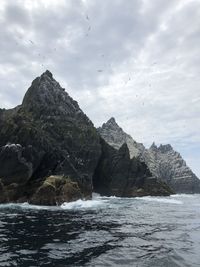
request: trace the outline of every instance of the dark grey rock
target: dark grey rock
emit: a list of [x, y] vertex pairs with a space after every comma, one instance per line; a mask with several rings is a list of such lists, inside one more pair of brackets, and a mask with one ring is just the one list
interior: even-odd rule
[[12, 183], [25, 183], [31, 176], [33, 172], [32, 165], [32, 163], [28, 161], [27, 160], [23, 155], [23, 149], [21, 145], [19, 144], [8, 144], [0, 148], [0, 176], [2, 181], [4, 185], [8, 185]]
[[[119, 138], [120, 147], [118, 151], [102, 140], [92, 123], [79, 107], [78, 103], [71, 98], [53, 77], [49, 71], [47, 71], [35, 79], [25, 95], [22, 104], [10, 110], [0, 110], [0, 202], [21, 202], [28, 201], [35, 204], [50, 205], [60, 204], [64, 201], [71, 201], [80, 198], [90, 198], [94, 189], [103, 194], [109, 195], [128, 196], [140, 196], [148, 194], [159, 195], [159, 194], [168, 195], [171, 191], [162, 183], [153, 178], [146, 165], [138, 159], [130, 159], [129, 151], [127, 145], [123, 141], [124, 135], [122, 129], [120, 130], [121, 136], [113, 136], [113, 144]], [[109, 123], [114, 134], [116, 127], [116, 122], [112, 118]], [[135, 151], [139, 154], [144, 147], [140, 144]], [[127, 142], [132, 142], [130, 135]], [[138, 145], [135, 141], [134, 145]]]
[[[84, 197], [89, 197], [92, 193], [92, 177], [100, 156], [101, 150], [99, 141], [99, 137], [92, 123], [79, 107], [78, 105], [53, 78], [52, 74], [48, 70], [39, 77], [35, 79], [25, 95], [22, 105], [10, 110], [1, 110], [0, 115], [0, 176], [4, 184], [27, 182], [27, 187], [22, 190], [29, 198], [33, 192], [32, 187], [32, 183], [34, 183], [34, 189], [37, 190], [37, 180], [39, 187], [42, 179], [50, 175], [64, 175], [68, 177], [73, 181], [78, 183]], [[13, 144], [20, 144], [20, 146], [16, 145], [7, 146], [8, 143]]]
[[142, 162], [137, 158], [130, 159], [129, 151], [127, 145], [123, 144], [119, 150], [115, 149], [108, 144], [101, 138], [102, 152], [101, 157], [93, 178], [94, 191], [103, 195], [112, 196], [126, 197], [130, 197], [150, 195], [169, 195], [174, 192], [164, 183], [160, 181], [156, 178], [152, 176], [149, 170], [144, 162]]
[[157, 146], [153, 143], [149, 149], [146, 149], [143, 144], [137, 142], [129, 135], [124, 132], [119, 126], [113, 117], [108, 122], [103, 124], [98, 130], [103, 139], [116, 149], [119, 149], [123, 143], [126, 143], [129, 149], [131, 157], [138, 157], [141, 161], [145, 162], [154, 177], [156, 177], [167, 183], [175, 192], [180, 193], [200, 193], [200, 181], [197, 177], [187, 165], [179, 153], [175, 151], [170, 144]]

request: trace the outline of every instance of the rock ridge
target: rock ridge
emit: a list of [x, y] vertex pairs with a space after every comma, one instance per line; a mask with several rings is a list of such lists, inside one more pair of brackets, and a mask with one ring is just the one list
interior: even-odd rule
[[[146, 149], [143, 144], [136, 142], [131, 136], [124, 132], [122, 128], [117, 124], [114, 118], [112, 118], [102, 125], [103, 126], [98, 128], [98, 131], [103, 139], [116, 149], [119, 149], [123, 143], [126, 143], [129, 149], [130, 154], [131, 158], [136, 157], [145, 162], [152, 174], [159, 179], [167, 183], [175, 192], [180, 193], [200, 193], [200, 181], [197, 177], [187, 165], [181, 156], [180, 153], [176, 152], [170, 144], [163, 145], [157, 146], [154, 142], [149, 149]], [[115, 123], [110, 123], [110, 121], [113, 122]]]

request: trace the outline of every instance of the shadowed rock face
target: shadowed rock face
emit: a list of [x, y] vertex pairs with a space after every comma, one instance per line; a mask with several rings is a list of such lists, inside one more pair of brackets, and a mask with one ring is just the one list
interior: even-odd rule
[[0, 163], [1, 161], [0, 175], [2, 182], [6, 185], [8, 185], [12, 183], [23, 183], [27, 181], [31, 176], [33, 172], [32, 169], [32, 163], [25, 160], [27, 159], [23, 156], [24, 152], [22, 146], [18, 144], [8, 144], [0, 148]]
[[162, 195], [168, 195], [174, 192], [165, 184], [156, 178], [152, 176], [149, 170], [144, 162], [142, 162], [137, 158], [130, 159], [129, 151], [127, 145], [124, 143], [118, 151], [109, 145], [101, 138], [102, 154], [98, 165], [94, 175], [93, 181], [94, 185], [94, 191], [103, 195], [111, 196], [128, 197], [140, 196], [151, 195], [157, 196]]
[[124, 132], [119, 126], [116, 122], [114, 118], [112, 118], [105, 123], [98, 130], [103, 139], [116, 149], [120, 149], [122, 144], [126, 143], [129, 149], [130, 154], [131, 158], [134, 157], [138, 157], [141, 161], [145, 162], [152, 174], [159, 179], [167, 183], [175, 192], [180, 193], [200, 193], [200, 181], [187, 165], [178, 152], [174, 151], [171, 145], [161, 145], [158, 147], [153, 143], [149, 149], [146, 149], [143, 144], [137, 142], [129, 135]]
[[27, 184], [27, 189], [25, 189], [28, 199], [32, 193], [31, 185], [42, 179], [52, 174], [60, 175], [64, 175], [71, 178], [71, 180], [77, 182], [83, 192], [83, 196], [87, 197], [91, 196], [92, 190], [92, 176], [96, 167], [101, 151], [98, 135], [92, 123], [82, 111], [77, 104], [53, 78], [51, 72], [47, 71], [39, 77], [35, 79], [25, 95], [22, 105], [12, 110], [0, 110], [0, 177], [4, 185], [9, 185], [13, 183]]

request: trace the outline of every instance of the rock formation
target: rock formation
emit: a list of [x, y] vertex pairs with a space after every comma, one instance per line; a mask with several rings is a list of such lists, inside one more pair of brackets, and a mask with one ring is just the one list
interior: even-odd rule
[[80, 198], [90, 198], [92, 194], [93, 188], [99, 192], [109, 194], [124, 196], [149, 195], [147, 194], [160, 195], [167, 195], [171, 193], [168, 187], [163, 183], [157, 182], [151, 175], [145, 164], [136, 159], [131, 160], [126, 146], [122, 146], [118, 151], [102, 140], [92, 123], [79, 107], [78, 103], [71, 98], [53, 77], [48, 70], [39, 77], [34, 80], [25, 95], [22, 104], [10, 110], [0, 109], [0, 203], [13, 202], [23, 202], [27, 201], [34, 204], [47, 205], [53, 205], [60, 204], [65, 201], [73, 201]]
[[158, 196], [162, 195], [166, 196], [173, 192], [166, 184], [160, 181], [151, 174], [145, 163], [140, 161], [138, 158], [134, 158], [130, 159], [129, 151], [127, 145], [124, 143], [118, 151], [109, 145], [102, 138], [101, 142], [102, 148], [102, 152], [99, 163], [95, 171], [93, 182], [95, 192], [99, 193], [103, 195], [110, 196], [129, 197], [151, 195]]
[[132, 137], [123, 131], [123, 129], [119, 127], [114, 118], [112, 117], [105, 123], [100, 127], [97, 129], [103, 139], [114, 148], [118, 149], [125, 143], [127, 144], [129, 149], [130, 155], [131, 158], [136, 157], [140, 157], [143, 153], [145, 149], [144, 145], [142, 143], [138, 143], [135, 141], [134, 141]]
[[65, 202], [74, 201], [83, 198], [83, 196], [77, 182], [72, 182], [70, 178], [62, 176], [55, 175], [53, 176], [54, 175], [47, 177], [41, 185], [36, 191], [33, 195], [30, 201], [32, 204], [43, 205], [59, 205]]
[[40, 184], [38, 181], [52, 175], [64, 175], [70, 178], [73, 182], [77, 182], [84, 197], [90, 197], [92, 192], [92, 177], [100, 156], [101, 150], [99, 141], [99, 137], [92, 123], [79, 107], [76, 101], [74, 101], [54, 79], [48, 70], [39, 77], [35, 79], [25, 95], [21, 105], [11, 110], [1, 110], [0, 115], [0, 175], [1, 181], [5, 187], [16, 184], [16, 192], [13, 192], [10, 201], [14, 201], [26, 197], [28, 200]]
[[165, 145], [161, 145], [158, 147], [153, 143], [151, 147], [143, 152], [143, 157], [146, 163], [153, 174], [157, 177], [159, 177], [167, 183], [175, 192], [180, 193], [200, 193], [200, 181], [197, 177], [187, 165], [179, 153], [175, 151], [170, 144]]
[[146, 163], [149, 169], [154, 176], [162, 180], [168, 184], [175, 192], [180, 193], [200, 193], [200, 181], [187, 165], [178, 152], [174, 151], [171, 145], [161, 145], [158, 147], [153, 143], [149, 149], [145, 149], [144, 145], [135, 141], [131, 136], [127, 134], [119, 127], [114, 118], [111, 118], [108, 122], [103, 124], [98, 130], [103, 139], [116, 149], [120, 149], [122, 144], [126, 143], [128, 147], [130, 152], [131, 158], [138, 157], [142, 161]]

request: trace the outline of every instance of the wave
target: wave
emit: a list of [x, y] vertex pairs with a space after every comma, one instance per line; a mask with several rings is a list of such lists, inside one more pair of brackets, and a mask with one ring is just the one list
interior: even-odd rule
[[163, 203], [174, 204], [183, 204], [183, 202], [179, 200], [173, 199], [169, 197], [158, 197], [146, 196], [144, 197], [136, 197], [135, 199], [148, 201], [157, 202]]
[[79, 199], [79, 200], [72, 202], [66, 202], [59, 206], [46, 206], [34, 205], [27, 203], [29, 202], [21, 203], [14, 203], [0, 204], [0, 209], [25, 209], [44, 210], [51, 210], [53, 211], [62, 209], [67, 210], [89, 209], [98, 208], [96, 207], [101, 207], [108, 201], [100, 199], [99, 200], [95, 199], [89, 200], [83, 200]]
[[113, 199], [120, 199], [118, 200], [123, 199], [127, 199], [125, 197], [121, 197], [111, 196], [107, 197], [109, 196], [102, 196], [98, 194], [93, 194], [92, 199], [94, 200], [98, 199], [97, 200], [101, 199], [105, 200], [108, 199], [106, 200]]
[[108, 201], [104, 200], [99, 200], [101, 199], [97, 200], [94, 199], [90, 200], [83, 200], [79, 199], [79, 200], [72, 202], [66, 202], [61, 205], [61, 208], [66, 210], [70, 210], [87, 209], [91, 209], [99, 207], [101, 207]]
[[48, 206], [34, 205], [27, 203], [29, 202], [25, 202], [23, 203], [14, 203], [0, 204], [0, 209], [26, 209], [43, 210], [55, 210], [59, 209], [59, 206]]
[[[136, 200], [154, 202], [173, 204], [181, 205], [182, 204], [186, 201], [185, 198], [196, 198], [200, 196], [200, 195], [196, 194], [180, 194], [172, 195], [169, 197], [158, 197], [148, 196], [131, 198], [123, 197], [109, 196], [111, 197], [103, 196], [102, 196], [94, 192], [91, 200], [82, 200], [80, 199], [76, 201], [72, 202], [66, 202], [59, 206], [42, 206], [29, 204], [28, 202], [22, 203], [16, 203], [0, 204], [0, 209], [24, 209], [45, 210], [51, 210], [53, 211], [62, 209], [63, 210], [79, 210], [86, 209], [105, 208], [106, 204], [117, 204], [119, 200], [120, 201], [126, 201], [124, 200], [134, 201]], [[200, 204], [195, 204], [198, 205]]]
[[181, 197], [188, 198], [194, 198], [199, 196], [199, 194], [188, 194], [180, 193], [182, 194], [177, 194], [171, 195], [171, 197], [176, 198], [183, 198]]

